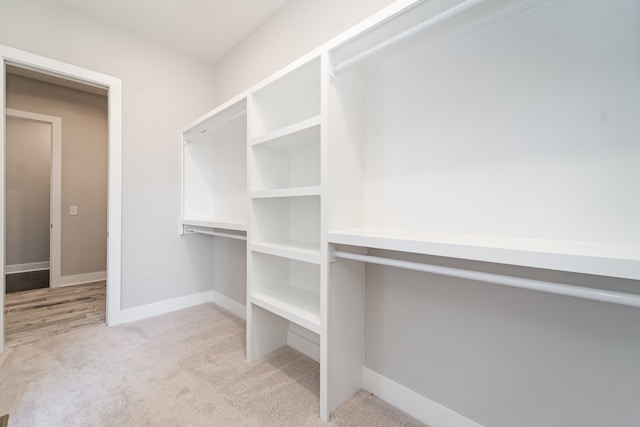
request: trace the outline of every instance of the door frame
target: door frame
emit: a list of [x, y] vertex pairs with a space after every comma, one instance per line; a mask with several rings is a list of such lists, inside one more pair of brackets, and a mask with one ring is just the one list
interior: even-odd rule
[[4, 351], [4, 306], [5, 282], [4, 266], [5, 260], [5, 126], [5, 77], [7, 64], [85, 84], [107, 89], [108, 93], [108, 178], [107, 249], [106, 321], [108, 325], [121, 323], [122, 311], [121, 301], [122, 205], [122, 81], [118, 78], [3, 45], [0, 45], [0, 109], [3, 113], [0, 122], [0, 274], [2, 280], [2, 292], [0, 292], [0, 306], [3, 310], [0, 314], [0, 352]]
[[10, 117], [18, 119], [34, 121], [41, 123], [46, 123], [51, 125], [51, 154], [50, 177], [50, 201], [49, 205], [50, 213], [50, 246], [49, 251], [50, 287], [59, 287], [61, 279], [61, 180], [62, 166], [61, 153], [62, 149], [61, 144], [61, 123], [62, 121], [60, 117], [9, 108], [5, 108], [5, 117]]

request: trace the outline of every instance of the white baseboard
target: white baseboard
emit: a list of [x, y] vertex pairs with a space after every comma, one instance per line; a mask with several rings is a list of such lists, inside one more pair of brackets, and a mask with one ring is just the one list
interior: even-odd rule
[[119, 312], [115, 318], [110, 320], [110, 325], [122, 324], [144, 319], [164, 314], [211, 302], [216, 304], [245, 320], [246, 314], [245, 306], [213, 290], [158, 302], [146, 305], [123, 310]]
[[101, 271], [99, 272], [88, 273], [75, 275], [61, 276], [59, 282], [52, 287], [59, 287], [76, 285], [95, 282], [102, 281], [106, 280], [106, 271]]
[[212, 298], [210, 302], [212, 302], [223, 308], [246, 321], [246, 306], [228, 297], [215, 291], [211, 291], [212, 295]]
[[50, 261], [45, 261], [43, 262], [38, 262], [21, 264], [5, 265], [5, 274], [21, 273], [49, 269], [50, 267]]
[[320, 360], [320, 354], [319, 335], [291, 322], [287, 334], [287, 345], [291, 347], [317, 362]]
[[363, 366], [362, 373], [362, 388], [419, 420], [432, 427], [482, 427], [481, 425], [448, 408], [441, 405]]

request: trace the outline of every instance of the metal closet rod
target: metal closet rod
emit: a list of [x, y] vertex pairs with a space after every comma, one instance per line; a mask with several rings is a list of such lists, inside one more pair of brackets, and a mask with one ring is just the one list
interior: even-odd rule
[[528, 279], [504, 275], [462, 269], [394, 259], [367, 255], [356, 254], [339, 250], [335, 250], [333, 254], [335, 258], [349, 260], [358, 261], [430, 273], [459, 278], [479, 281], [506, 286], [526, 289], [605, 302], [635, 307], [640, 307], [640, 295], [604, 290], [537, 280]]
[[220, 232], [200, 230], [196, 229], [189, 228], [185, 228], [185, 233], [193, 233], [209, 235], [214, 236], [221, 237], [246, 241], [247, 240], [246, 236]]
[[484, 0], [467, 0], [414, 26], [386, 40], [375, 45], [368, 49], [363, 51], [344, 61], [333, 65], [333, 74], [336, 75], [340, 72], [360, 62], [371, 55], [394, 44], [412, 36], [417, 33], [446, 20], [473, 7], [478, 4], [484, 2]]

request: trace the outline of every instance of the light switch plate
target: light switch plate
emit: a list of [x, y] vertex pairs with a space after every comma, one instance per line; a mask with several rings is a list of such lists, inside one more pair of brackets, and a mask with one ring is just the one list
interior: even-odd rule
[[70, 206], [69, 209], [69, 214], [72, 215], [78, 215], [78, 207], [76, 206]]

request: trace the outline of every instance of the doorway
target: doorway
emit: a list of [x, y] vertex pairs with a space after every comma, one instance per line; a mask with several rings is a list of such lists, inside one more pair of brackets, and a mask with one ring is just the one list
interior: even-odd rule
[[[120, 79], [16, 49], [0, 45], [0, 111], [5, 111], [5, 77], [7, 65], [12, 65], [66, 80], [102, 88], [108, 91], [108, 214], [107, 241], [106, 320], [109, 325], [117, 324], [123, 322], [121, 313], [122, 309], [120, 300], [121, 290], [121, 239], [122, 219], [121, 208], [122, 204], [121, 191], [122, 115], [122, 83]], [[5, 134], [5, 119], [3, 114], [0, 124], [0, 197], [0, 236], [2, 241], [0, 245], [0, 275], [3, 279], [3, 291], [4, 291], [5, 227], [4, 204], [5, 197], [4, 188], [5, 164], [4, 160]], [[4, 316], [0, 315], [0, 352], [4, 350]], [[0, 291], [0, 307], [4, 308], [4, 293]]]
[[6, 293], [60, 286], [60, 253], [61, 225], [60, 214], [61, 192], [61, 119], [58, 117], [7, 108], [5, 112], [6, 116], [5, 172], [6, 176], [5, 203], [6, 251], [5, 255]]

